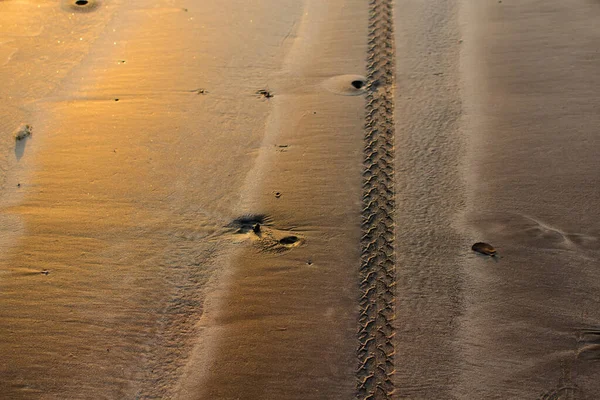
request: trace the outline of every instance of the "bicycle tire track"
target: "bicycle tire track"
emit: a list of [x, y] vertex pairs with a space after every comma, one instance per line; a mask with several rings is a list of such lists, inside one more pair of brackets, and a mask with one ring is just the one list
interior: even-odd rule
[[396, 281], [394, 243], [395, 230], [394, 217], [395, 202], [394, 181], [394, 78], [395, 72], [394, 53], [393, 0], [370, 0], [369, 7], [367, 83], [363, 185], [363, 198], [360, 279], [361, 292], [358, 336], [359, 344], [357, 352], [359, 363], [357, 374], [357, 398], [365, 400], [392, 398], [394, 391], [394, 349], [395, 287]]

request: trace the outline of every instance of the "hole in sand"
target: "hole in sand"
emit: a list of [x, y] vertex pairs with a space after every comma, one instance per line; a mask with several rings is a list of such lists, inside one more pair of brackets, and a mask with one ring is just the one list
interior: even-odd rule
[[298, 242], [299, 240], [300, 239], [296, 236], [287, 236], [279, 240], [279, 243], [283, 245], [288, 246], [292, 245]]
[[359, 89], [360, 89], [364, 86], [365, 82], [361, 80], [355, 80], [351, 82], [351, 84], [354, 88]]
[[91, 12], [97, 9], [100, 4], [100, 0], [63, 0], [62, 4], [62, 8], [69, 12], [73, 12], [84, 13]]
[[338, 75], [328, 79], [323, 82], [324, 87], [331, 92], [336, 94], [350, 96], [354, 96], [364, 94], [366, 90], [366, 77], [359, 75]]

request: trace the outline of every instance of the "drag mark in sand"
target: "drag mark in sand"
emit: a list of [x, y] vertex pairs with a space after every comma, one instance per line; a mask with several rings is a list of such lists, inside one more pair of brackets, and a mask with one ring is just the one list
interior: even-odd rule
[[395, 286], [396, 280], [394, 246], [394, 210], [395, 206], [394, 179], [394, 51], [393, 6], [391, 0], [370, 0], [366, 103], [365, 145], [364, 154], [362, 230], [361, 246], [360, 285], [362, 295], [360, 301], [359, 330], [357, 398], [362, 399], [391, 399], [394, 391], [394, 347], [393, 343], [395, 310]]

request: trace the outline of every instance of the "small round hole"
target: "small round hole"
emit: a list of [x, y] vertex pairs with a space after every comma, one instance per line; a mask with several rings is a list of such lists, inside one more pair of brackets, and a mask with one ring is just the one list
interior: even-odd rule
[[361, 89], [364, 85], [364, 81], [360, 80], [355, 80], [351, 82], [351, 84], [352, 86], [357, 89]]
[[279, 240], [279, 242], [284, 245], [291, 245], [297, 242], [298, 242], [299, 238], [296, 236], [288, 236], [283, 238]]
[[62, 8], [69, 12], [86, 13], [92, 12], [98, 9], [100, 5], [102, 0], [62, 0]]

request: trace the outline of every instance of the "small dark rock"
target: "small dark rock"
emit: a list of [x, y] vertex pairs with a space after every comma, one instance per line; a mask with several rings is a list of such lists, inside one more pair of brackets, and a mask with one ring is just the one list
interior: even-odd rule
[[497, 252], [495, 248], [491, 245], [487, 243], [483, 242], [478, 242], [472, 245], [472, 250], [478, 253], [489, 256], [496, 256]]
[[20, 141], [25, 139], [31, 136], [32, 134], [32, 128], [30, 125], [26, 124], [21, 124], [21, 125], [16, 131], [14, 135], [16, 141]]

